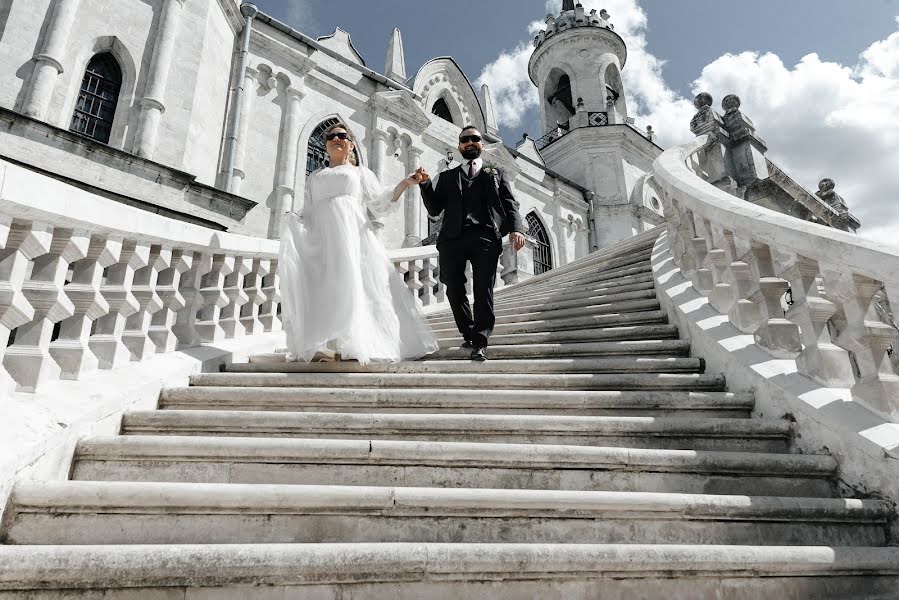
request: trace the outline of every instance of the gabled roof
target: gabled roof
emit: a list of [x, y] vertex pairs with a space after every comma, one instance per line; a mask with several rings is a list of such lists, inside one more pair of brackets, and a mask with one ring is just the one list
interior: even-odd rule
[[366, 66], [365, 61], [361, 54], [357, 51], [352, 42], [350, 34], [339, 27], [337, 27], [333, 33], [329, 35], [317, 38], [317, 42], [338, 52], [349, 58], [357, 60], [360, 65]]

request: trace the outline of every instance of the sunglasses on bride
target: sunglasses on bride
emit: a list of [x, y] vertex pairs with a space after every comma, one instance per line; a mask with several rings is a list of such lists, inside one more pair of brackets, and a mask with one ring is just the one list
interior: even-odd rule
[[334, 132], [326, 134], [326, 140], [331, 141], [335, 139], [346, 140], [350, 139], [349, 134], [345, 132]]

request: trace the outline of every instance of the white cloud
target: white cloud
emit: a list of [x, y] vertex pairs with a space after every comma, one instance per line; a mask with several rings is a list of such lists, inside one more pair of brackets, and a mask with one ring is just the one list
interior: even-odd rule
[[[708, 91], [717, 101], [732, 92], [742, 97], [742, 111], [754, 121], [760, 135], [769, 145], [768, 156], [798, 181], [814, 192], [821, 177], [831, 177], [853, 213], [863, 221], [862, 236], [895, 244], [899, 220], [899, 120], [894, 116], [899, 103], [899, 30], [885, 39], [873, 43], [860, 55], [857, 65], [843, 65], [823, 60], [811, 53], [790, 68], [774, 53], [727, 54], [706, 65], [692, 85], [693, 92]], [[663, 76], [664, 61], [646, 51], [647, 16], [636, 0], [582, 0], [586, 10], [607, 8], [613, 24], [628, 46], [628, 60], [622, 73], [631, 114], [642, 127], [651, 123], [663, 148], [692, 138], [688, 123], [694, 112], [691, 99], [680, 96], [665, 83]], [[525, 110], [538, 106], [537, 92], [527, 77], [527, 63], [533, 46], [529, 41], [504, 54], [484, 68], [478, 82], [490, 84], [501, 126], [517, 126]], [[547, 1], [547, 12], [559, 14], [561, 0]]]
[[287, 23], [293, 27], [298, 29], [309, 30], [312, 13], [310, 6], [310, 0], [284, 0], [285, 4], [284, 8]]

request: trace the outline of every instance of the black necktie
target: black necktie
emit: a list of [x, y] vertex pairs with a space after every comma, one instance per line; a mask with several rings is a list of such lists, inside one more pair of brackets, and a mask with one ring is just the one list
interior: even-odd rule
[[474, 162], [473, 160], [469, 162], [469, 168], [468, 175], [471, 180], [475, 177], [475, 167]]

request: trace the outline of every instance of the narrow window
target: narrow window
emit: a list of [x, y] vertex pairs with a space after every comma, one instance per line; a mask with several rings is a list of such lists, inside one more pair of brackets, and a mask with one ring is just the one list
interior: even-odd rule
[[543, 225], [539, 218], [533, 212], [526, 215], [526, 220], [528, 227], [527, 235], [537, 241], [536, 245], [534, 249], [534, 274], [538, 275], [553, 269], [549, 238]]
[[86, 68], [72, 120], [70, 130], [86, 136], [102, 143], [108, 143], [109, 141], [122, 81], [122, 70], [115, 58], [109, 53], [101, 53], [93, 57]]

